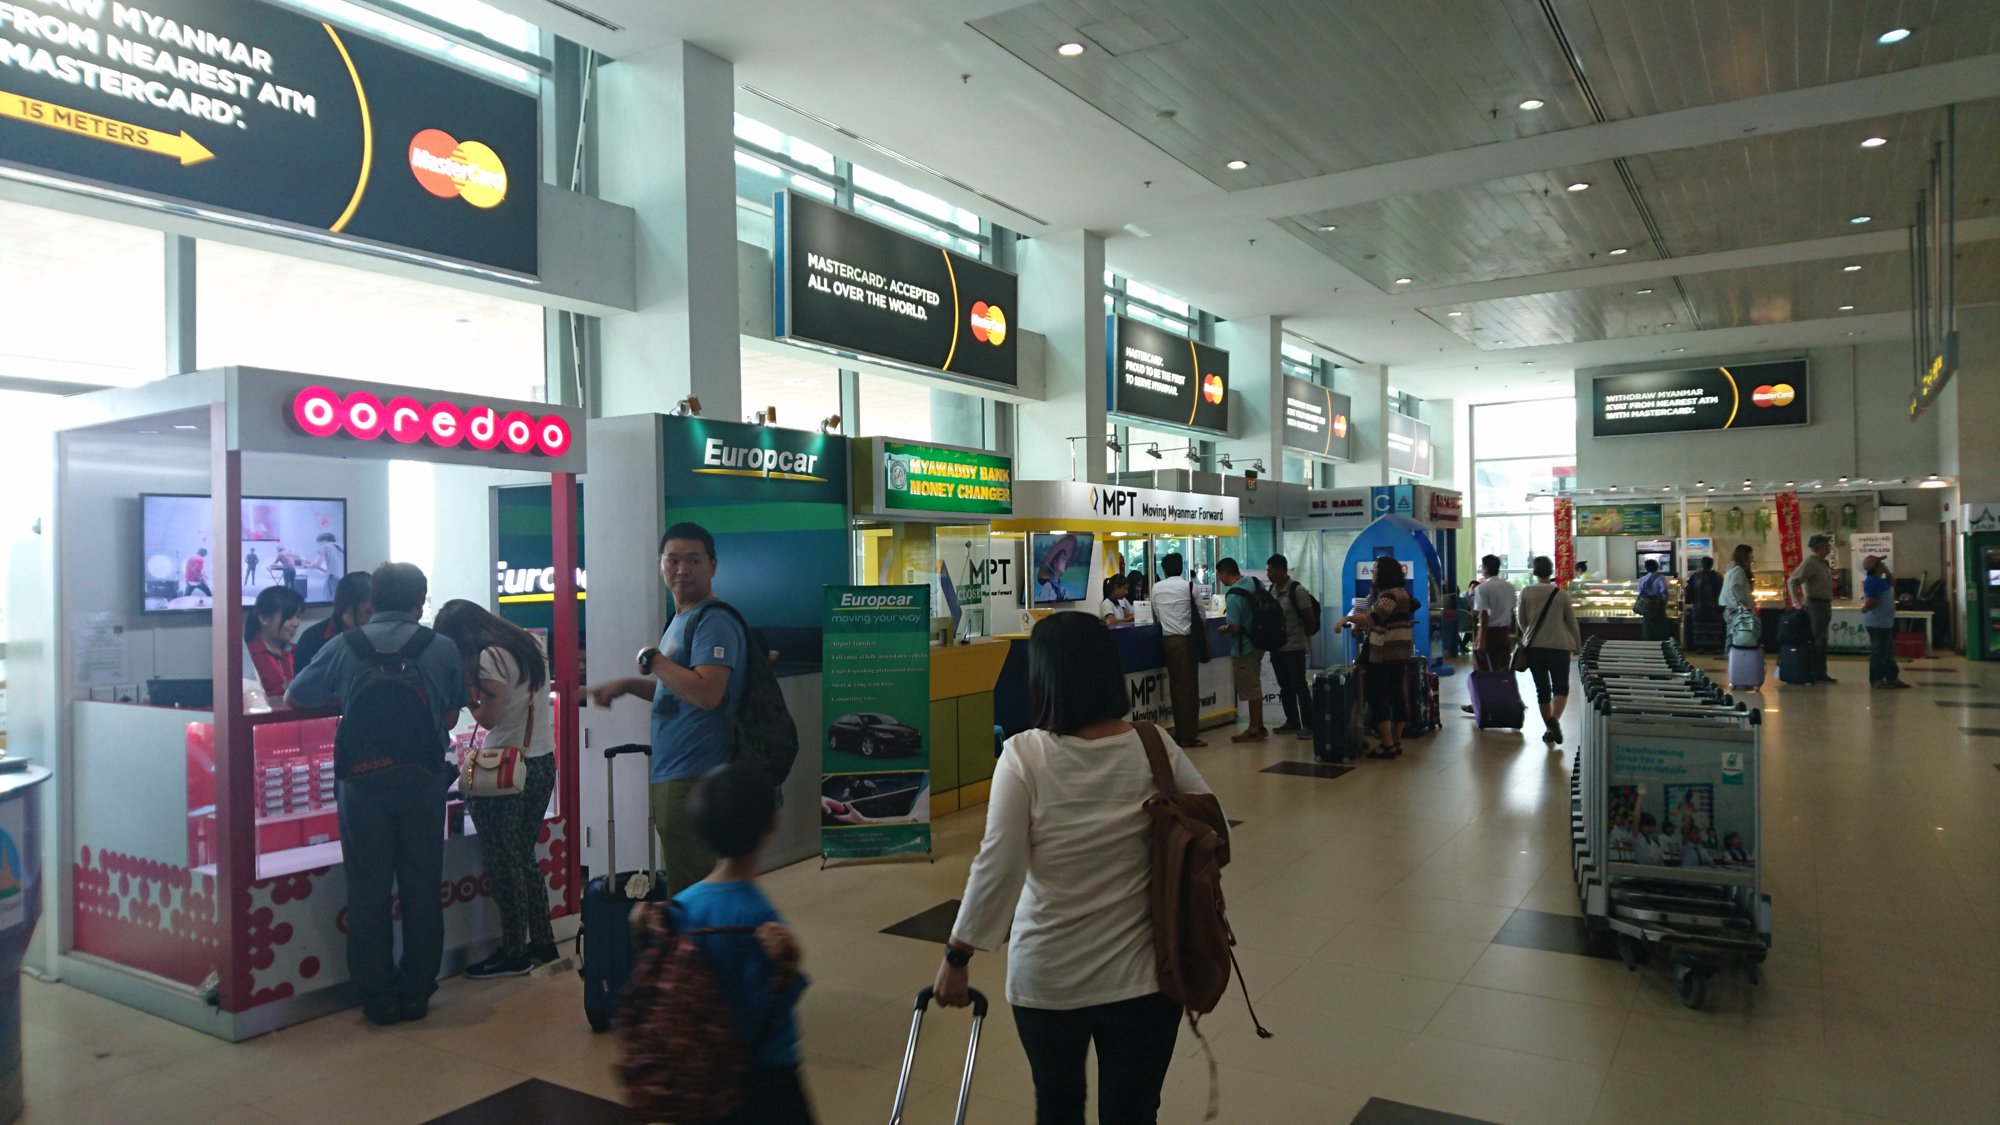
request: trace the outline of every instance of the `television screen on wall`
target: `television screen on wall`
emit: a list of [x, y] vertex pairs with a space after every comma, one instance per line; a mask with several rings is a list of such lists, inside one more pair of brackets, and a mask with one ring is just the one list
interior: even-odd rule
[[1040, 606], [1089, 600], [1092, 596], [1089, 587], [1094, 539], [1090, 533], [1036, 533], [1032, 538], [1035, 579], [1034, 602]]
[[1592, 380], [1592, 432], [1595, 437], [1666, 434], [1809, 424], [1809, 370], [1805, 359], [1599, 376]]
[[[310, 605], [331, 605], [334, 587], [347, 570], [346, 500], [331, 498], [244, 497], [241, 502], [241, 545], [231, 564], [242, 581], [242, 604], [252, 606], [264, 589], [288, 585]], [[143, 494], [141, 534], [142, 607], [146, 613], [212, 610], [217, 567], [223, 564], [214, 548], [210, 497], [198, 495]]]

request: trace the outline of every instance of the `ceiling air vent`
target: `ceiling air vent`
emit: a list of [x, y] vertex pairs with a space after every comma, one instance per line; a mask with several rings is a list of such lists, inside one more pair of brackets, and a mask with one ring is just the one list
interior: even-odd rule
[[545, 0], [551, 5], [607, 30], [617, 32], [626, 30], [624, 26], [597, 14], [563, 0]]

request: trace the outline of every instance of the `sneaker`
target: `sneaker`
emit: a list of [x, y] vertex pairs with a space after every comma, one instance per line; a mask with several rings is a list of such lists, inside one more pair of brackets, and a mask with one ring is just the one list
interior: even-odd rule
[[399, 1017], [402, 1022], [414, 1022], [424, 1020], [428, 1013], [429, 997], [413, 999], [403, 1001], [398, 1012]]
[[1234, 743], [1243, 743], [1264, 741], [1268, 738], [1270, 731], [1262, 729], [1254, 729], [1245, 731], [1233, 736], [1230, 740]]
[[1554, 728], [1546, 729], [1541, 739], [1546, 744], [1552, 746], [1556, 745], [1559, 741], [1559, 736], [1557, 732]]
[[464, 974], [468, 979], [494, 979], [528, 974], [534, 968], [534, 962], [526, 955], [509, 956], [501, 951], [489, 957], [466, 967]]
[[1899, 680], [1883, 681], [1882, 687], [1890, 689], [1910, 689], [1914, 686], [1907, 682]]
[[1295, 733], [1295, 738], [1300, 741], [1310, 742], [1314, 739], [1315, 733], [1308, 729], [1300, 729]]
[[384, 1027], [394, 1025], [403, 1019], [400, 1005], [390, 1005], [364, 1005], [363, 1014], [373, 1024]]
[[1302, 729], [1297, 722], [1289, 721], [1271, 729], [1271, 733], [1278, 734], [1290, 734], [1299, 733]]
[[561, 955], [556, 945], [551, 944], [532, 946], [527, 954], [532, 965], [539, 966], [551, 963], [560, 959]]
[[1177, 744], [1184, 750], [1188, 749], [1205, 748], [1210, 744], [1198, 738], [1190, 741]]
[[1836, 684], [1839, 682], [1836, 679], [1829, 676], [1822, 676], [1817, 679], [1817, 683], [1832, 684]]

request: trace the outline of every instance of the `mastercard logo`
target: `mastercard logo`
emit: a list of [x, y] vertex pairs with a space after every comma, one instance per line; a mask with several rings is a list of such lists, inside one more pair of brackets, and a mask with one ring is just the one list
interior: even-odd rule
[[443, 199], [461, 198], [472, 205], [484, 209], [496, 206], [505, 199], [507, 192], [507, 173], [498, 155], [487, 145], [474, 141], [460, 142], [441, 130], [425, 129], [414, 136], [409, 147], [409, 164], [414, 177], [427, 192]]
[[1220, 404], [1225, 396], [1225, 386], [1223, 378], [1218, 374], [1211, 373], [1204, 376], [1202, 385], [1203, 395], [1206, 401], [1212, 404]]
[[1758, 407], [1782, 407], [1791, 405], [1798, 395], [1794, 387], [1786, 382], [1773, 385], [1761, 385], [1754, 389], [1751, 397], [1754, 405]]
[[1003, 311], [999, 306], [980, 301], [974, 304], [970, 311], [969, 321], [972, 333], [977, 340], [997, 347], [1003, 343], [1007, 334], [1007, 321]]
[[1347, 417], [1343, 414], [1336, 414], [1333, 423], [1333, 430], [1336, 437], [1343, 438], [1347, 436], [1349, 425]]

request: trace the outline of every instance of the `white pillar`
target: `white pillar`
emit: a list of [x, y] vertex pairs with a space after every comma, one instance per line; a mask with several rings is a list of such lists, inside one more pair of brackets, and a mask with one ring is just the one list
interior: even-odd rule
[[691, 44], [676, 42], [606, 64], [600, 72], [602, 195], [636, 211], [636, 312], [610, 317], [603, 322], [602, 379], [595, 413], [600, 416], [669, 411], [690, 393], [700, 396], [706, 416], [735, 420], [741, 417], [738, 286], [733, 115], [735, 88], [732, 64]]
[[[1017, 477], [1023, 479], [1071, 479], [1071, 445], [1075, 446], [1076, 480], [1105, 481], [1107, 396], [1104, 291], [1104, 239], [1087, 232], [1070, 232], [1024, 240], [1017, 245], [1022, 323], [1034, 326], [1046, 339], [1046, 401], [1021, 406], [1016, 437]], [[1066, 439], [1079, 435], [1084, 439], [1073, 443]]]
[[1337, 467], [1335, 477], [1336, 485], [1342, 487], [1377, 485], [1389, 483], [1386, 433], [1388, 409], [1388, 388], [1386, 366], [1378, 364], [1364, 364], [1343, 369], [1348, 378], [1337, 381], [1337, 389], [1349, 394], [1352, 401], [1353, 417], [1352, 464]]
[[1267, 481], [1282, 481], [1283, 466], [1282, 421], [1284, 414], [1284, 385], [1282, 363], [1282, 322], [1278, 317], [1262, 316], [1219, 322], [1215, 328], [1215, 345], [1230, 353], [1229, 378], [1234, 397], [1232, 404], [1232, 427], [1244, 438], [1223, 443], [1221, 451], [1230, 454], [1239, 473], [1258, 457], [1264, 461]]

